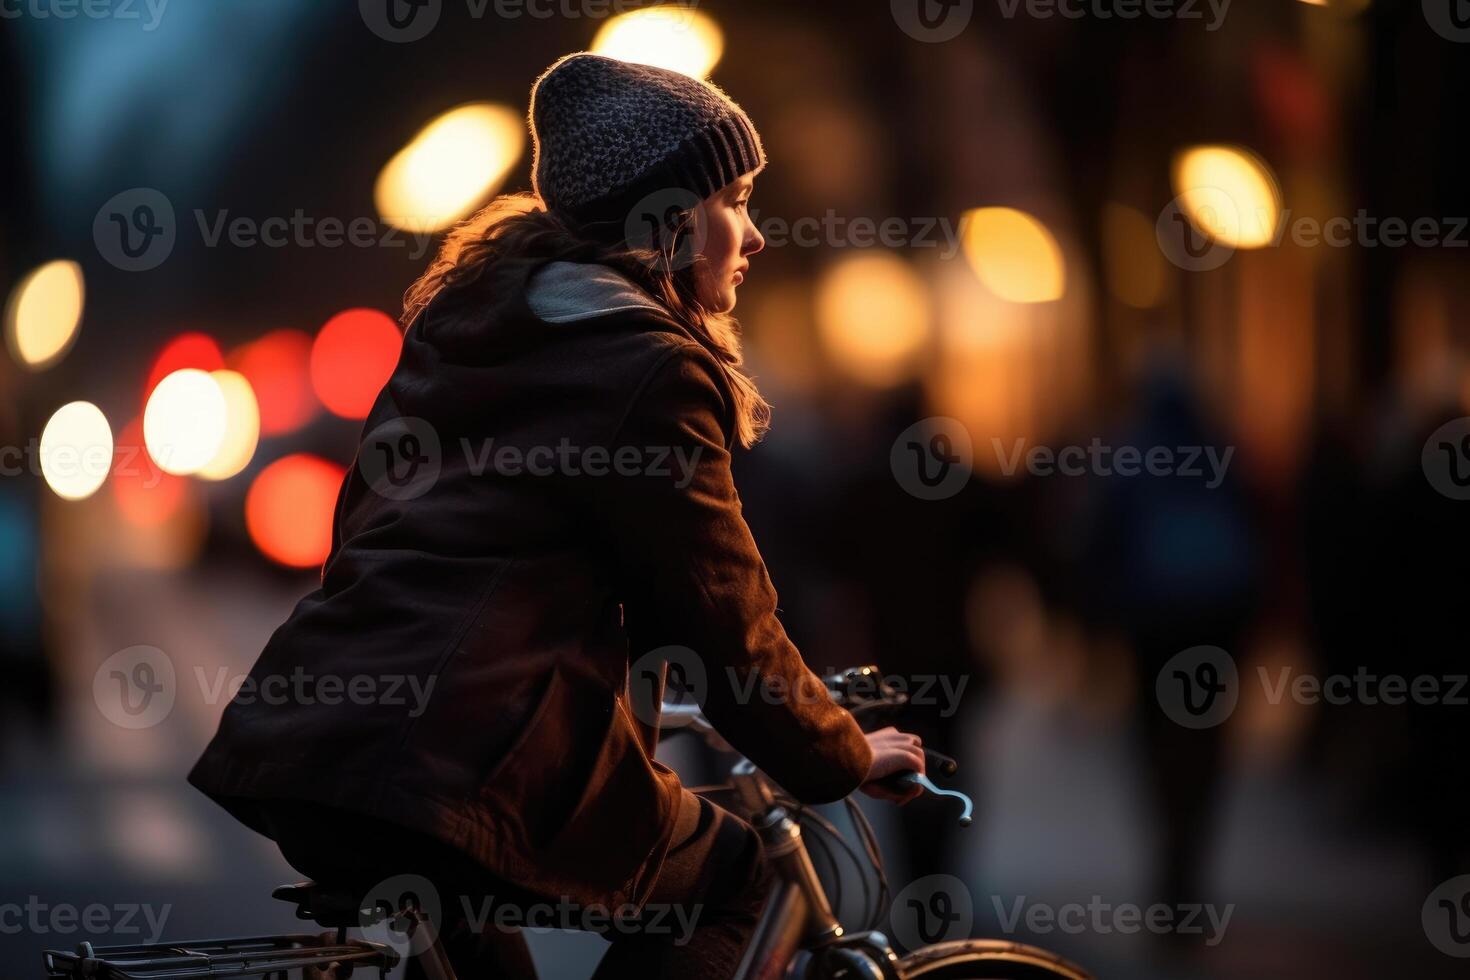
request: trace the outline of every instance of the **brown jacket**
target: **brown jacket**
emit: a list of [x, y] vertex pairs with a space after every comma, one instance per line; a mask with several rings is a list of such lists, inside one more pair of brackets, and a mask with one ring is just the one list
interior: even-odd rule
[[705, 672], [704, 710], [725, 737], [800, 800], [825, 803], [853, 792], [867, 774], [871, 753], [851, 715], [822, 698], [778, 696], [818, 684], [777, 620], [775, 592], [744, 519], [729, 467], [733, 424], [729, 380], [716, 359], [647, 295], [604, 266], [505, 262], [482, 290], [437, 300], [407, 331], [399, 363], [365, 423], [363, 441], [339, 496], [332, 547], [320, 584], [272, 635], [240, 696], [231, 702], [189, 781], [258, 830], [255, 799], [304, 800], [341, 807], [421, 830], [459, 848], [501, 877], [574, 901], [612, 905], [646, 900], [667, 849], [680, 795], [678, 777], [652, 758], [656, 736], [629, 705], [629, 660], [672, 643], [691, 649]]

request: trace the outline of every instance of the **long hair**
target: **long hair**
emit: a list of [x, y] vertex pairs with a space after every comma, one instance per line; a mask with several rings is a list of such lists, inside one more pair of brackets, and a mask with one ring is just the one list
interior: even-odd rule
[[450, 230], [433, 261], [405, 293], [402, 323], [406, 328], [444, 290], [461, 290], [485, 281], [499, 260], [532, 258], [602, 264], [613, 268], [646, 290], [716, 357], [730, 381], [736, 404], [736, 436], [741, 446], [750, 447], [763, 436], [769, 425], [770, 407], [744, 370], [738, 322], [729, 314], [710, 311], [699, 302], [692, 264], [680, 252], [688, 246], [693, 210], [681, 213], [669, 223], [666, 234], [646, 248], [621, 240], [611, 242], [595, 228], [578, 224], [569, 217], [546, 209], [535, 193], [517, 193], [501, 195]]

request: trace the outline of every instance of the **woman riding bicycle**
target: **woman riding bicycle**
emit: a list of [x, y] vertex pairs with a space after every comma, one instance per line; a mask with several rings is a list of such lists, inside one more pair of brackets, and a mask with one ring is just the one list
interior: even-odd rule
[[[607, 907], [681, 904], [699, 910], [692, 934], [617, 933], [597, 976], [729, 977], [765, 897], [759, 838], [737, 818], [682, 788], [676, 775], [653, 759], [657, 725], [629, 704], [629, 661], [677, 645], [703, 669], [703, 710], [725, 738], [803, 803], [835, 801], [859, 789], [903, 801], [875, 781], [925, 764], [918, 738], [890, 729], [865, 735], [805, 665], [776, 616], [776, 594], [744, 519], [730, 472], [730, 449], [756, 442], [769, 410], [741, 364], [735, 293], [763, 240], [746, 211], [754, 179], [766, 163], [759, 135], [744, 112], [715, 86], [669, 71], [582, 53], [558, 60], [533, 87], [534, 195], [503, 195], [449, 234], [437, 258], [406, 296], [402, 356], [366, 421], [358, 456], [341, 489], [322, 582], [274, 633], [251, 673], [252, 691], [268, 691], [272, 678], [296, 678], [295, 697], [234, 699], [189, 780], [248, 825], [276, 840], [287, 860], [310, 877], [368, 885], [398, 873], [424, 876], [446, 897], [476, 894]], [[461, 976], [531, 974], [520, 937], [450, 935], [451, 955], [472, 960]], [[367, 676], [398, 696], [352, 697], [353, 679]]]

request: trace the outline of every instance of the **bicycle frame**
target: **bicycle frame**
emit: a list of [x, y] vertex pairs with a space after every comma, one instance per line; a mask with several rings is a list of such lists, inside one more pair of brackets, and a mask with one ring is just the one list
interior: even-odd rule
[[768, 778], [748, 760], [741, 759], [732, 770], [732, 782], [747, 814], [747, 819], [761, 836], [768, 861], [781, 879], [797, 888], [806, 906], [808, 923], [803, 938], [810, 942], [819, 943], [842, 937], [843, 929], [832, 909], [817, 874], [800, 827], [784, 806], [779, 804]]
[[[760, 835], [775, 881], [736, 974], [737, 980], [771, 980], [792, 975], [788, 972], [806, 956], [852, 948], [854, 965], [867, 966], [865, 973], [876, 980], [898, 980], [901, 976], [897, 956], [881, 932], [848, 933], [836, 916], [817, 872], [798, 822], [779, 796], [774, 783], [748, 759], [741, 758], [731, 770], [730, 785], [742, 816]], [[681, 728], [710, 739], [719, 737], [696, 705], [663, 705], [663, 728], [677, 730]], [[848, 673], [854, 678], [865, 678], [871, 668]]]
[[747, 819], [760, 835], [776, 879], [737, 972], [737, 980], [769, 980], [789, 976], [790, 967], [801, 958], [803, 951], [842, 945], [860, 946], [888, 967], [875, 976], [898, 978], [897, 958], [884, 937], [876, 933], [847, 934], [835, 914], [816, 871], [798, 822], [778, 799], [769, 778], [745, 758], [732, 768], [731, 782]]

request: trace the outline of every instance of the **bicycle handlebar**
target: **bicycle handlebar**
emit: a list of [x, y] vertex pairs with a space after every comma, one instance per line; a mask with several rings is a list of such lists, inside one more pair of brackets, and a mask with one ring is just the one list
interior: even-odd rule
[[[846, 670], [821, 678], [834, 700], [855, 714], [866, 709], [901, 706], [907, 703], [907, 695], [883, 681], [876, 667], [866, 666]], [[727, 750], [731, 748], [704, 715], [699, 704], [667, 703], [662, 704], [660, 728], [664, 730], [685, 730], [699, 735], [716, 749]], [[891, 776], [883, 782], [896, 790], [915, 785], [934, 796], [958, 798], [964, 807], [958, 823], [962, 826], [971, 826], [974, 803], [963, 793], [938, 787], [924, 774], [908, 771]], [[927, 747], [924, 751], [927, 770], [945, 777], [954, 776], [959, 767], [955, 759]]]
[[923, 751], [926, 759], [926, 770], [948, 778], [957, 774], [958, 764], [956, 760], [935, 750], [925, 747]]
[[962, 813], [958, 820], [961, 827], [969, 827], [973, 822], [973, 801], [964, 793], [938, 787], [924, 774], [909, 770], [894, 775], [883, 781], [884, 785], [898, 790], [905, 787], [916, 786], [936, 796], [956, 798], [962, 802]]

